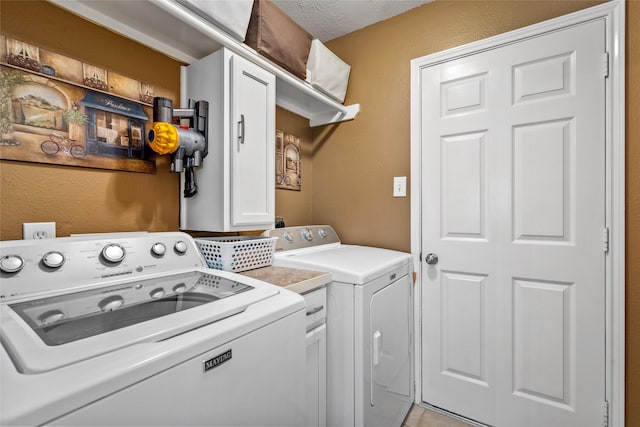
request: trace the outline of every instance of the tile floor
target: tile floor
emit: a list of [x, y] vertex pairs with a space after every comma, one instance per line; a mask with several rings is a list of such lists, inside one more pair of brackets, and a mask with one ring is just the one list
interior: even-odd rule
[[406, 419], [405, 419], [402, 427], [470, 427], [470, 424], [465, 423], [457, 419], [449, 417], [443, 414], [438, 413], [414, 404], [411, 409]]

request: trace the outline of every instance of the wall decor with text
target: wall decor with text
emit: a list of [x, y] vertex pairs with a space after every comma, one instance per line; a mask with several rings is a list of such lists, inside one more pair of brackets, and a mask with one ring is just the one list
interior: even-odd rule
[[0, 35], [0, 159], [141, 172], [155, 173], [155, 156], [147, 145], [145, 137], [152, 118], [153, 96], [175, 98], [175, 94], [141, 81], [134, 80], [111, 71], [45, 50], [31, 44]]

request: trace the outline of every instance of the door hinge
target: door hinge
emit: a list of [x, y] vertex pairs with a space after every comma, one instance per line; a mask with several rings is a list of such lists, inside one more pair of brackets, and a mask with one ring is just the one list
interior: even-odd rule
[[609, 76], [609, 69], [610, 65], [609, 54], [610, 53], [606, 52], [603, 55], [603, 76], [606, 78], [610, 77]]
[[606, 253], [608, 253], [609, 249], [609, 230], [608, 228], [604, 228], [603, 231], [603, 251]]
[[604, 401], [603, 404], [602, 411], [603, 409], [603, 427], [608, 427], [609, 423], [609, 405], [608, 401]]

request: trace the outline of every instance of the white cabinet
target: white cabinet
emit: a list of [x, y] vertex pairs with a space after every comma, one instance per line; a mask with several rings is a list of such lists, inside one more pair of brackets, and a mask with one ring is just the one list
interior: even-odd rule
[[208, 154], [201, 167], [196, 169], [197, 194], [190, 198], [181, 197], [180, 214], [180, 228], [186, 230], [211, 231], [237, 231], [273, 228], [275, 207], [275, 76], [227, 49], [223, 48], [218, 51], [183, 68], [181, 98], [184, 109], [187, 99], [209, 101]]
[[306, 398], [307, 402], [306, 407], [306, 418], [308, 427], [326, 427], [326, 325], [323, 324], [311, 331], [307, 332], [306, 337], [307, 348], [306, 355]]
[[326, 371], [327, 367], [326, 354], [326, 288], [322, 288], [302, 295], [305, 299], [307, 312], [306, 357], [306, 427], [326, 427]]

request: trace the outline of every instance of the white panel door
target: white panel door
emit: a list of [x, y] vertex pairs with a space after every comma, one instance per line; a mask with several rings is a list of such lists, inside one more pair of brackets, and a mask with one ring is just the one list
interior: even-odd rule
[[275, 155], [275, 78], [272, 74], [242, 58], [234, 54], [231, 58], [231, 122], [231, 175], [231, 223], [235, 226], [270, 223], [274, 221], [275, 205], [275, 164], [273, 160]]
[[602, 242], [605, 219], [605, 141], [604, 20], [598, 20], [423, 69], [421, 75], [423, 260], [428, 253], [438, 254], [438, 262], [422, 268], [422, 401], [461, 415], [495, 426], [601, 426], [605, 386], [605, 255]]

